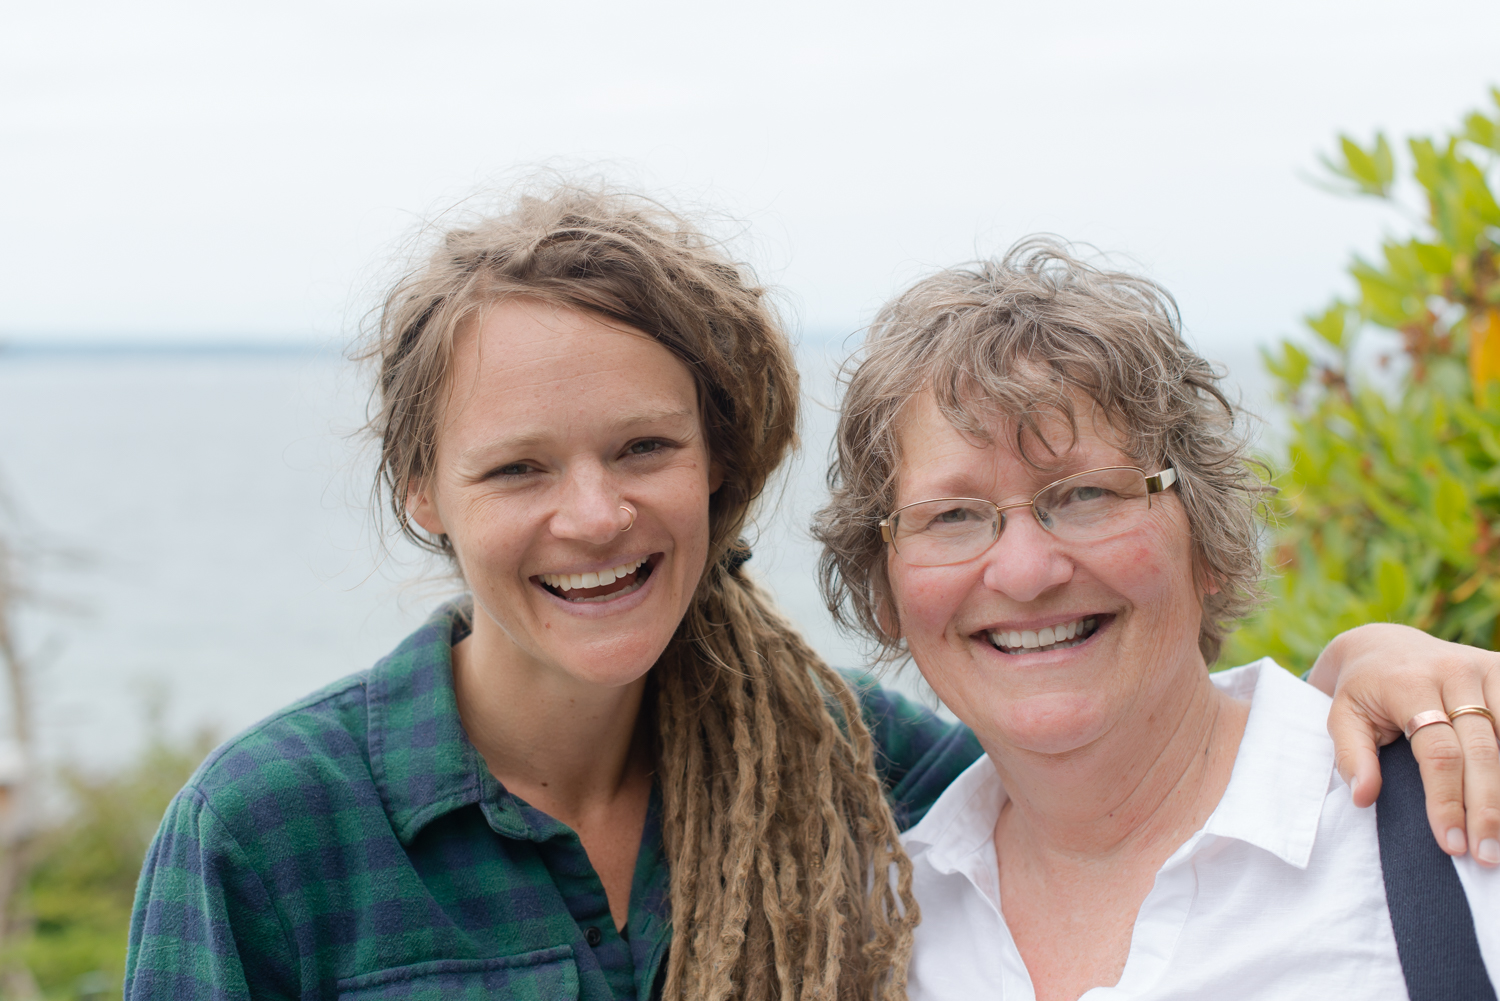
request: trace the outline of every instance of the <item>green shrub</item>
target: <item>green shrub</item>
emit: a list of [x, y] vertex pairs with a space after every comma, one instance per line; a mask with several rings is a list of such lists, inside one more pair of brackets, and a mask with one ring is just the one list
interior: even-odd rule
[[1383, 134], [1367, 147], [1342, 136], [1340, 153], [1326, 164], [1350, 193], [1402, 206], [1414, 192], [1423, 203], [1411, 214], [1413, 235], [1387, 237], [1375, 262], [1356, 257], [1348, 269], [1358, 292], [1306, 320], [1313, 336], [1264, 353], [1287, 421], [1283, 452], [1268, 459], [1281, 472], [1270, 549], [1273, 572], [1268, 606], [1232, 637], [1225, 662], [1236, 663], [1266, 654], [1297, 670], [1310, 665], [1327, 640], [1344, 629], [1368, 621], [1396, 621], [1418, 626], [1445, 638], [1494, 649], [1500, 639], [1500, 286], [1497, 257], [1500, 211], [1491, 186], [1500, 139], [1500, 90], [1495, 91], [1496, 114], [1474, 113], [1441, 140], [1417, 137], [1407, 141], [1414, 189], [1398, 188], [1396, 156]]
[[33, 924], [29, 937], [18, 945], [18, 954], [48, 998], [119, 995], [134, 891], [146, 850], [170, 799], [183, 784], [213, 743], [206, 735], [183, 747], [153, 742], [136, 762], [118, 774], [102, 777], [73, 772], [63, 774], [73, 807], [67, 818], [38, 838], [22, 907]]

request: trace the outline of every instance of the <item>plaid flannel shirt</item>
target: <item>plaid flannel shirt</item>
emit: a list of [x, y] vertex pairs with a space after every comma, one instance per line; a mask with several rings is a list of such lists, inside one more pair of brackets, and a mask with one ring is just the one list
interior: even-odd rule
[[[170, 998], [237, 999], [511, 998], [526, 1001], [656, 998], [670, 937], [668, 872], [662, 847], [659, 798], [654, 792], [634, 876], [626, 928], [617, 932], [602, 885], [573, 830], [510, 794], [493, 778], [461, 727], [452, 685], [451, 647], [465, 628], [464, 605], [446, 605], [374, 668], [335, 683], [269, 718], [215, 750], [173, 801], [145, 861], [132, 920], [124, 995], [127, 1001]], [[945, 787], [982, 752], [973, 735], [861, 676], [850, 676], [879, 749], [878, 765], [902, 827], [916, 823]]]

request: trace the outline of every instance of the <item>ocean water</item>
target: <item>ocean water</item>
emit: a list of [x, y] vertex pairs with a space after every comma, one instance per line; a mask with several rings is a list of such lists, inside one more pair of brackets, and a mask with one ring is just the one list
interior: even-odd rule
[[[364, 413], [364, 381], [353, 367], [331, 353], [288, 351], [148, 351], [33, 350], [0, 352], [0, 480], [12, 507], [12, 529], [34, 552], [27, 571], [39, 598], [21, 616], [21, 641], [34, 660], [34, 700], [42, 749], [50, 759], [103, 769], [132, 755], [152, 726], [178, 737], [205, 726], [226, 737], [323, 684], [370, 665], [406, 635], [453, 586], [409, 545], [382, 536], [368, 506], [373, 454], [356, 434]], [[811, 339], [798, 351], [807, 391], [803, 449], [766, 501], [754, 535], [753, 571], [772, 588], [786, 613], [832, 663], [851, 667], [864, 663], [861, 645], [836, 630], [816, 591], [816, 549], [804, 528], [825, 494], [823, 476], [833, 424], [834, 371], [843, 354], [843, 341]], [[1252, 353], [1225, 353], [1253, 408], [1265, 398]], [[891, 674], [889, 682], [935, 704], [915, 670]]]

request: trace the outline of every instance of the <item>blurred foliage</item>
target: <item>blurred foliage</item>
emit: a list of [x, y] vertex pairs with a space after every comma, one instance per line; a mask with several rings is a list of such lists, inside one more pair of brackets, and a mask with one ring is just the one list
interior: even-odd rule
[[209, 735], [204, 734], [180, 746], [155, 739], [134, 762], [115, 774], [100, 777], [67, 770], [61, 776], [71, 808], [34, 843], [32, 865], [21, 907], [31, 926], [28, 936], [15, 946], [19, 958], [31, 971], [47, 999], [119, 997], [134, 890], [146, 851], [170, 800], [214, 744]]
[[[1495, 111], [1474, 113], [1440, 140], [1417, 136], [1406, 143], [1420, 208], [1405, 214], [1415, 232], [1386, 238], [1377, 261], [1355, 257], [1348, 269], [1358, 293], [1306, 319], [1312, 336], [1263, 353], [1288, 418], [1285, 452], [1270, 463], [1281, 471], [1269, 549], [1273, 572], [1268, 606], [1231, 638], [1226, 663], [1239, 663], [1265, 654], [1299, 670], [1310, 665], [1328, 639], [1345, 629], [1371, 620], [1414, 624], [1444, 638], [1494, 649], [1500, 641], [1500, 275], [1496, 275], [1500, 214], [1492, 184], [1500, 141], [1500, 90], [1494, 90]], [[1347, 193], [1382, 201], [1402, 211], [1405, 201], [1395, 152], [1382, 134], [1368, 147], [1342, 136], [1339, 153], [1324, 162]]]

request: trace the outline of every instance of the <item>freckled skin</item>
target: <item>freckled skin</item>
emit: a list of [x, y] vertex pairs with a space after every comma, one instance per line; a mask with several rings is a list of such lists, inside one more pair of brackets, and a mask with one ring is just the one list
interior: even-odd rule
[[[430, 483], [414, 497], [413, 516], [426, 530], [449, 534], [478, 607], [474, 646], [493, 652], [516, 670], [555, 672], [601, 685], [634, 683], [653, 665], [684, 615], [706, 562], [711, 468], [697, 416], [696, 389], [690, 372], [665, 348], [648, 336], [581, 314], [527, 301], [493, 307], [478, 330], [464, 331], [456, 353], [449, 407], [438, 442], [436, 467]], [[531, 579], [541, 573], [576, 570], [658, 552], [645, 602], [615, 615], [584, 616], [561, 605]], [[627, 534], [622, 504], [637, 510], [636, 522]], [[659, 440], [647, 454], [630, 454], [631, 446]]]

